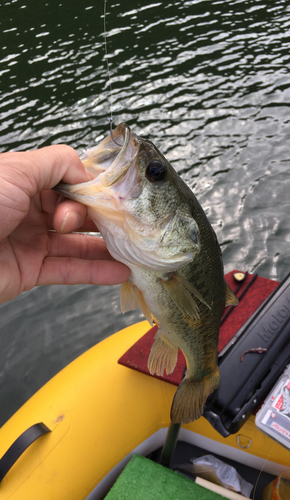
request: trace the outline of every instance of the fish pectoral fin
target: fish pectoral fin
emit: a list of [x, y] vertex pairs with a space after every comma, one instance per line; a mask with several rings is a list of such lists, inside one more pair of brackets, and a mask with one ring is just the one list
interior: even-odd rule
[[192, 295], [196, 297], [210, 309], [210, 307], [203, 298], [196, 288], [178, 273], [171, 273], [167, 279], [160, 279], [160, 281], [184, 316], [185, 315], [189, 315], [193, 320], [199, 320], [199, 309], [197, 305], [195, 300]]
[[123, 314], [129, 310], [133, 310], [139, 307], [139, 303], [138, 292], [138, 288], [129, 281], [125, 281], [127, 282], [122, 283], [120, 289], [120, 300], [121, 310]]
[[153, 326], [152, 317], [151, 311], [149, 309], [144, 299], [142, 292], [133, 284], [129, 280], [121, 284], [120, 291], [120, 300], [121, 310], [123, 314], [129, 310], [133, 310], [140, 307], [145, 317], [149, 323]]
[[194, 299], [188, 291], [184, 287], [181, 283], [177, 281], [172, 278], [167, 279], [169, 280], [160, 280], [160, 281], [169, 294], [171, 298], [180, 310], [184, 316], [186, 315], [190, 316], [194, 320], [199, 320], [199, 310], [197, 305]]
[[151, 349], [147, 364], [148, 369], [151, 375], [163, 376], [164, 369], [167, 375], [173, 372], [177, 362], [178, 348], [176, 347], [158, 330], [155, 336], [155, 339]]
[[141, 291], [136, 287], [138, 292], [138, 296], [139, 306], [143, 314], [149, 323], [153, 326], [152, 315], [152, 314], [147, 304]]
[[197, 419], [202, 415], [205, 403], [209, 395], [219, 386], [220, 376], [218, 367], [216, 366], [213, 372], [199, 379], [189, 378], [185, 377], [179, 386], [175, 394], [172, 404], [170, 417], [173, 423], [187, 424]]
[[180, 274], [178, 273], [173, 273], [173, 278], [183, 285], [183, 286], [187, 291], [191, 293], [199, 300], [211, 310], [211, 308], [207, 302], [206, 302], [202, 296], [194, 286], [185, 278]]
[[239, 301], [235, 294], [234, 293], [231, 289], [227, 283], [226, 285], [226, 292], [225, 303], [225, 307], [229, 306], [230, 305], [238, 305]]

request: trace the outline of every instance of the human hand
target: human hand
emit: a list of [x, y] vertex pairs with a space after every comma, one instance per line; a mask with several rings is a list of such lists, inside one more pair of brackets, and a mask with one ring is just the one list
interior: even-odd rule
[[[126, 266], [116, 261], [110, 256], [102, 239], [90, 235], [80, 234], [65, 234], [78, 229], [85, 231], [96, 231], [95, 225], [87, 218], [86, 207], [68, 199], [60, 203], [60, 196], [51, 189], [60, 181], [73, 184], [87, 181], [91, 178], [81, 162], [76, 152], [68, 146], [60, 145], [47, 147], [36, 151], [5, 153], [0, 154], [0, 303], [11, 300], [23, 291], [30, 290], [35, 286], [51, 284], [82, 284], [106, 285], [120, 283], [128, 279], [130, 272]], [[49, 231], [54, 228], [57, 232]]]

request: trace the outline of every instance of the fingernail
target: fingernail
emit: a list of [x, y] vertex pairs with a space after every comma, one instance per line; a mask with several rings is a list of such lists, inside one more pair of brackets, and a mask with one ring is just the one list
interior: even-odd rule
[[61, 228], [61, 232], [64, 233], [73, 231], [79, 227], [80, 225], [80, 215], [76, 212], [68, 212], [65, 217], [62, 224]]

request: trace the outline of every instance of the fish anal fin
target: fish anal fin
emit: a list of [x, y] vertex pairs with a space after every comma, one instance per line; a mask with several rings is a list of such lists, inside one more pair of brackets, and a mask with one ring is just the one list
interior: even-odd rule
[[172, 403], [171, 412], [171, 422], [176, 423], [187, 424], [199, 418], [202, 414], [205, 403], [209, 395], [219, 386], [220, 378], [218, 366], [216, 366], [213, 372], [199, 379], [195, 379], [191, 377], [186, 377], [179, 386], [176, 392]]
[[177, 362], [178, 348], [173, 345], [159, 330], [155, 336], [155, 339], [151, 349], [147, 364], [149, 371], [151, 375], [163, 376], [163, 372], [165, 371], [167, 375], [173, 372]]
[[239, 301], [238, 299], [227, 283], [226, 284], [226, 292], [225, 303], [225, 307], [229, 306], [230, 305], [238, 305]]
[[199, 320], [199, 310], [197, 304], [192, 296], [179, 280], [176, 280], [174, 276], [172, 276], [165, 280], [161, 279], [160, 281], [169, 294], [171, 298], [182, 313], [184, 315], [188, 315], [194, 320]]

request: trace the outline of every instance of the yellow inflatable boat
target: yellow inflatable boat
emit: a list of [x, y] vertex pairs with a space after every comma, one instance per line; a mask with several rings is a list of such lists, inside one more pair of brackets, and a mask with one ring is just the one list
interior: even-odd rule
[[[134, 453], [146, 456], [164, 443], [169, 423], [170, 408], [176, 388], [171, 384], [143, 374], [119, 364], [118, 360], [151, 326], [145, 321], [127, 328], [108, 338], [89, 350], [65, 368], [36, 393], [0, 430], [0, 457], [7, 456], [4, 468], [0, 485], [0, 500], [94, 500], [103, 498], [116, 478]], [[251, 416], [238, 433], [223, 439], [202, 416], [198, 421], [182, 427], [179, 439], [259, 469], [278, 475], [290, 465], [290, 452], [258, 430]], [[18, 448], [26, 448], [16, 461], [12, 456], [20, 452]], [[20, 435], [27, 438], [26, 445], [17, 440]], [[35, 432], [34, 438], [28, 435]]]

